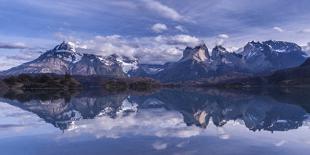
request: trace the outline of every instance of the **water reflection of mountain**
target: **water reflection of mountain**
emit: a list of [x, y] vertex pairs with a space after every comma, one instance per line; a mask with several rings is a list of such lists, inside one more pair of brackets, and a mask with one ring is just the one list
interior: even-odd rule
[[165, 103], [166, 108], [178, 111], [182, 113], [184, 117], [184, 120], [189, 126], [194, 124], [205, 128], [211, 120], [216, 126], [222, 126], [231, 120], [243, 120], [247, 128], [254, 131], [258, 130], [281, 131], [297, 128], [301, 126], [305, 118], [306, 112], [303, 108], [298, 105], [292, 103], [279, 101], [268, 95], [260, 94], [262, 95], [254, 95], [253, 93], [247, 92], [208, 90], [201, 92], [176, 91], [166, 90], [150, 96], [144, 97], [144, 99], [137, 97], [138, 102], [142, 103], [149, 98], [157, 99], [164, 103]]
[[48, 99], [45, 94], [44, 98], [37, 95], [28, 95], [24, 98], [23, 94], [15, 95], [6, 96], [0, 100], [36, 114], [47, 122], [53, 124], [54, 126], [63, 130], [68, 129], [73, 122], [82, 119], [94, 119], [97, 117], [107, 116], [115, 118], [121, 115], [126, 118], [126, 114], [139, 111], [139, 109], [147, 109], [162, 108], [172, 111], [176, 111], [182, 114], [185, 122], [188, 126], [195, 125], [204, 128], [211, 122], [217, 126], [223, 126], [229, 121], [233, 120], [242, 121], [247, 128], [254, 131], [259, 130], [278, 131], [282, 131], [299, 128], [306, 119], [305, 103], [299, 104], [303, 100], [297, 97], [293, 93], [285, 94], [275, 91], [241, 91], [213, 90], [193, 91], [171, 90], [163, 90], [152, 94], [144, 95], [108, 94], [85, 92], [75, 95], [63, 93], [57, 96], [53, 95]]

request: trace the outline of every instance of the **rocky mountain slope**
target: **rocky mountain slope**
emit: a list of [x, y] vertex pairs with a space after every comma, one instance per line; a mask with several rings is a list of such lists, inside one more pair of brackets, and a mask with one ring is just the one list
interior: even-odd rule
[[288, 69], [279, 70], [275, 72], [270, 76], [267, 77], [269, 82], [270, 83], [279, 85], [283, 85], [290, 86], [288, 85], [301, 86], [309, 86], [310, 80], [310, 59], [308, 58], [303, 64], [297, 67], [290, 68]]
[[75, 49], [74, 44], [68, 42], [64, 42], [58, 45], [53, 49], [48, 51], [43, 54], [38, 58], [32, 61], [13, 68], [6, 71], [2, 72], [3, 75], [16, 75], [24, 73], [28, 74], [49, 73], [61, 74], [84, 75], [84, 76], [91, 75], [109, 76], [116, 77], [127, 77], [127, 73], [131, 70], [136, 69], [138, 64], [137, 60], [133, 60], [123, 56], [115, 55], [116, 54], [105, 57], [92, 54], [86, 54], [78, 53]]
[[202, 79], [206, 78], [227, 76], [234, 77], [240, 77], [254, 75], [263, 75], [270, 74], [274, 71], [297, 66], [303, 63], [306, 59], [306, 55], [298, 45], [293, 43], [277, 41], [267, 41], [263, 42], [249, 42], [240, 53], [228, 52], [223, 46], [216, 46], [212, 51], [210, 56], [208, 49], [204, 44], [193, 48], [187, 47], [183, 53], [183, 57], [179, 61], [170, 64], [163, 70], [158, 73], [156, 77], [161, 81], [168, 82], [185, 81]]
[[227, 87], [258, 87], [256, 86], [265, 87], [273, 86], [280, 87], [309, 87], [310, 85], [310, 58], [308, 58], [302, 65], [295, 67], [279, 70], [278, 70], [274, 72], [270, 75], [264, 76], [260, 76], [238, 77], [233, 77], [229, 79], [222, 79], [217, 81], [213, 81], [209, 80], [194, 83], [194, 82], [191, 84], [195, 85], [206, 86]]
[[295, 67], [301, 65], [305, 60], [306, 53], [302, 51], [301, 47], [294, 43], [285, 42], [279, 41], [273, 41], [269, 40], [271, 41], [266, 41], [261, 43], [259, 42], [251, 42], [246, 45], [241, 53], [243, 57], [244, 62], [246, 63], [246, 67], [253, 72], [268, 72], [282, 69], [287, 68]]

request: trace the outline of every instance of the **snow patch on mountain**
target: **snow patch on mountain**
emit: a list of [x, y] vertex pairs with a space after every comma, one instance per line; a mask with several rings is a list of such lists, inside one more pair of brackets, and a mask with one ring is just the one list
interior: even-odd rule
[[136, 70], [138, 67], [138, 62], [135, 60], [131, 61], [127, 59], [129, 58], [120, 57], [117, 57], [116, 60], [121, 64], [123, 72], [126, 73], [127, 73], [132, 70]]

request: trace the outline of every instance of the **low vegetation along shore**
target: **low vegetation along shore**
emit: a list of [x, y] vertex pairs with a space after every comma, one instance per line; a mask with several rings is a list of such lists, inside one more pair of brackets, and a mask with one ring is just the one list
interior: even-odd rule
[[117, 78], [91, 77], [93, 76], [85, 77], [75, 77], [68, 75], [63, 75], [63, 76], [51, 74], [39, 74], [33, 75], [21, 74], [21, 75], [2, 78], [0, 81], [0, 88], [2, 91], [9, 90], [35, 90], [39, 89], [58, 90], [75, 90], [84, 89], [101, 88], [107, 91], [131, 91], [129, 90], [138, 91], [148, 91], [160, 88], [163, 86], [160, 82], [149, 78]]
[[5, 78], [1, 81], [1, 86], [5, 88], [6, 89], [65, 89], [63, 90], [77, 89], [81, 88], [81, 86], [80, 82], [76, 80], [72, 77], [70, 75], [60, 76], [55, 76], [46, 74], [34, 75], [30, 75], [23, 74], [16, 76], [12, 76]]

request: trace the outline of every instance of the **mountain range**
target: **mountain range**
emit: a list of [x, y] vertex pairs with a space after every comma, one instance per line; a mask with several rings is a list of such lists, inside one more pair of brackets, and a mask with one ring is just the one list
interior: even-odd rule
[[75, 49], [75, 45], [70, 42], [63, 42], [54, 48], [43, 53], [39, 58], [2, 72], [0, 74], [5, 76], [23, 74], [23, 73], [30, 74], [46, 73], [65, 74], [88, 76], [93, 75], [119, 78], [128, 77], [150, 77], [165, 82], [173, 82], [192, 81], [226, 76], [227, 77], [234, 77], [255, 76], [270, 75], [276, 71], [295, 67], [299, 66], [305, 62], [308, 57], [301, 47], [294, 43], [279, 41], [268, 41], [260, 42], [249, 42], [237, 52], [229, 52], [222, 46], [215, 46], [210, 52], [204, 43], [195, 47], [185, 47], [182, 58], [175, 62], [170, 62], [163, 65], [155, 64], [140, 64], [139, 60], [115, 54], [108, 56], [101, 56], [92, 54], [80, 53]]
[[267, 41], [263, 42], [249, 42], [239, 53], [233, 52], [228, 52], [223, 46], [217, 46], [212, 49], [211, 56], [205, 44], [192, 48], [188, 47], [184, 50], [182, 58], [178, 61], [170, 64], [162, 71], [157, 74], [157, 78], [163, 81], [183, 81], [204, 79], [208, 78], [225, 76], [236, 77], [259, 75], [268, 75], [275, 71], [298, 66], [302, 64], [306, 59], [306, 55], [297, 44], [278, 41]]

